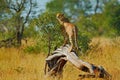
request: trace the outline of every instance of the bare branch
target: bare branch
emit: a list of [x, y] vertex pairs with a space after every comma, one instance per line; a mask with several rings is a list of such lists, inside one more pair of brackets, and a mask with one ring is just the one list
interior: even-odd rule
[[17, 7], [16, 9], [15, 5], [11, 5], [13, 6], [8, 6], [9, 8], [15, 10], [17, 12], [18, 12]]
[[21, 2], [20, 3], [16, 2], [18, 3], [18, 8], [19, 6], [18, 11], [21, 11], [23, 9], [25, 2], [25, 0], [21, 0]]
[[12, 3], [12, 0], [5, 0], [7, 4], [7, 8], [11, 9], [17, 12], [18, 10], [15, 5], [15, 4]]
[[27, 22], [32, 9], [32, 0], [30, 0], [30, 7], [29, 12], [28, 12], [24, 22], [23, 24], [24, 26]]
[[21, 3], [20, 4], [17, 0], [16, 2], [17, 6], [19, 7]]
[[[30, 0], [30, 8], [28, 12], [24, 22], [23, 23], [21, 33], [21, 37], [23, 34], [24, 30], [24, 26], [27, 22], [32, 9], [32, 0]], [[24, 1], [25, 3], [25, 0]]]
[[98, 7], [99, 9], [99, 0], [96, 0], [96, 4], [95, 8], [94, 12], [95, 10], [95, 15], [97, 12]]

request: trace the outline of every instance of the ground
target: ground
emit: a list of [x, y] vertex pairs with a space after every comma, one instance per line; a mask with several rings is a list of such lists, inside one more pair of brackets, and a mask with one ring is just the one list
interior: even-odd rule
[[[41, 52], [42, 53], [36, 54], [30, 54], [26, 53], [23, 51], [23, 47], [22, 47], [18, 49], [16, 48], [1, 48], [0, 51], [0, 80], [45, 80], [44, 71], [44, 67], [46, 54]], [[81, 59], [88, 62], [92, 63], [96, 65], [102, 65], [112, 76], [112, 80], [119, 80], [120, 78], [120, 61], [119, 63], [120, 57], [120, 38], [109, 39], [107, 38], [93, 38], [91, 44], [91, 50], [89, 50], [87, 55], [80, 56], [80, 60]], [[63, 75], [63, 79], [61, 80], [77, 80], [79, 74], [83, 73], [84, 72], [80, 71], [68, 62], [65, 66], [64, 69]], [[103, 80], [101, 79], [83, 79], [86, 80]], [[50, 80], [49, 78], [48, 80]]]

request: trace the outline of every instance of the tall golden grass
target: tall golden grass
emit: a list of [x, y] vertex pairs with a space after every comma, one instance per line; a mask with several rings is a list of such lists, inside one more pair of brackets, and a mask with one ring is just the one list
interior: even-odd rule
[[[0, 51], [0, 80], [45, 80], [44, 73], [44, 69], [45, 59], [46, 55], [42, 53], [38, 54], [30, 54], [24, 53], [23, 49], [22, 49], [23, 47], [18, 49], [16, 48], [1, 48]], [[91, 43], [90, 46], [91, 46], [91, 50], [89, 50], [87, 55], [85, 56], [80, 56], [80, 60], [81, 59], [88, 62], [92, 63], [96, 65], [102, 65], [112, 76], [112, 80], [120, 80], [120, 61], [119, 63], [120, 57], [120, 38], [109, 39], [107, 38], [94, 38]], [[63, 79], [61, 80], [77, 80], [79, 74], [83, 73], [83, 72], [78, 70], [72, 65], [69, 62], [65, 65], [63, 75]], [[103, 80], [101, 79], [83, 79], [86, 80]], [[48, 80], [50, 80], [49, 78]], [[51, 80], [53, 80], [52, 78]], [[25, 48], [25, 45], [24, 46]]]

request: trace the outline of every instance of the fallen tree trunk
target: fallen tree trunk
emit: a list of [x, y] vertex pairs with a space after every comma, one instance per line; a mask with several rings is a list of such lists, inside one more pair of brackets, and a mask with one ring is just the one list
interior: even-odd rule
[[48, 63], [48, 69], [49, 67], [47, 74], [45, 75], [49, 76], [53, 76], [51, 75], [57, 76], [55, 75], [60, 74], [61, 76], [63, 68], [67, 61], [68, 61], [74, 65], [74, 66], [80, 70], [85, 71], [83, 72], [87, 72], [91, 75], [86, 74], [88, 75], [80, 75], [78, 76], [83, 78], [88, 77], [95, 77], [106, 78], [104, 77], [109, 78], [110, 76], [111, 75], [107, 73], [102, 66], [95, 66], [95, 65], [84, 61], [78, 58], [78, 57], [75, 52], [67, 52], [69, 51], [69, 47], [71, 46], [67, 45], [63, 47], [62, 46], [54, 51], [52, 54], [53, 55], [48, 56], [46, 59], [47, 65]]

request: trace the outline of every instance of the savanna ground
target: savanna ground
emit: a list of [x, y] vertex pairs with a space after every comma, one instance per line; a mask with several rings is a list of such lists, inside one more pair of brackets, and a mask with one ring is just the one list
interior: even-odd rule
[[[29, 54], [24, 52], [23, 49], [27, 46], [33, 44], [30, 40], [27, 45], [24, 45], [20, 48], [19, 49], [15, 48], [1, 48], [0, 51], [0, 80], [45, 80], [44, 73], [44, 67], [46, 54], [45, 53], [35, 54]], [[120, 38], [109, 39], [107, 38], [94, 38], [91, 43], [92, 47], [91, 50], [89, 50], [87, 55], [85, 56], [80, 56], [81, 59], [88, 62], [92, 63], [96, 65], [102, 65], [112, 76], [112, 80], [120, 80], [120, 61], [119, 63], [120, 57]], [[82, 72], [78, 70], [72, 65], [68, 62], [66, 66], [65, 64], [63, 75], [63, 80], [76, 80], [78, 79], [78, 75], [84, 72]], [[103, 80], [101, 79], [83, 79], [86, 80]]]

